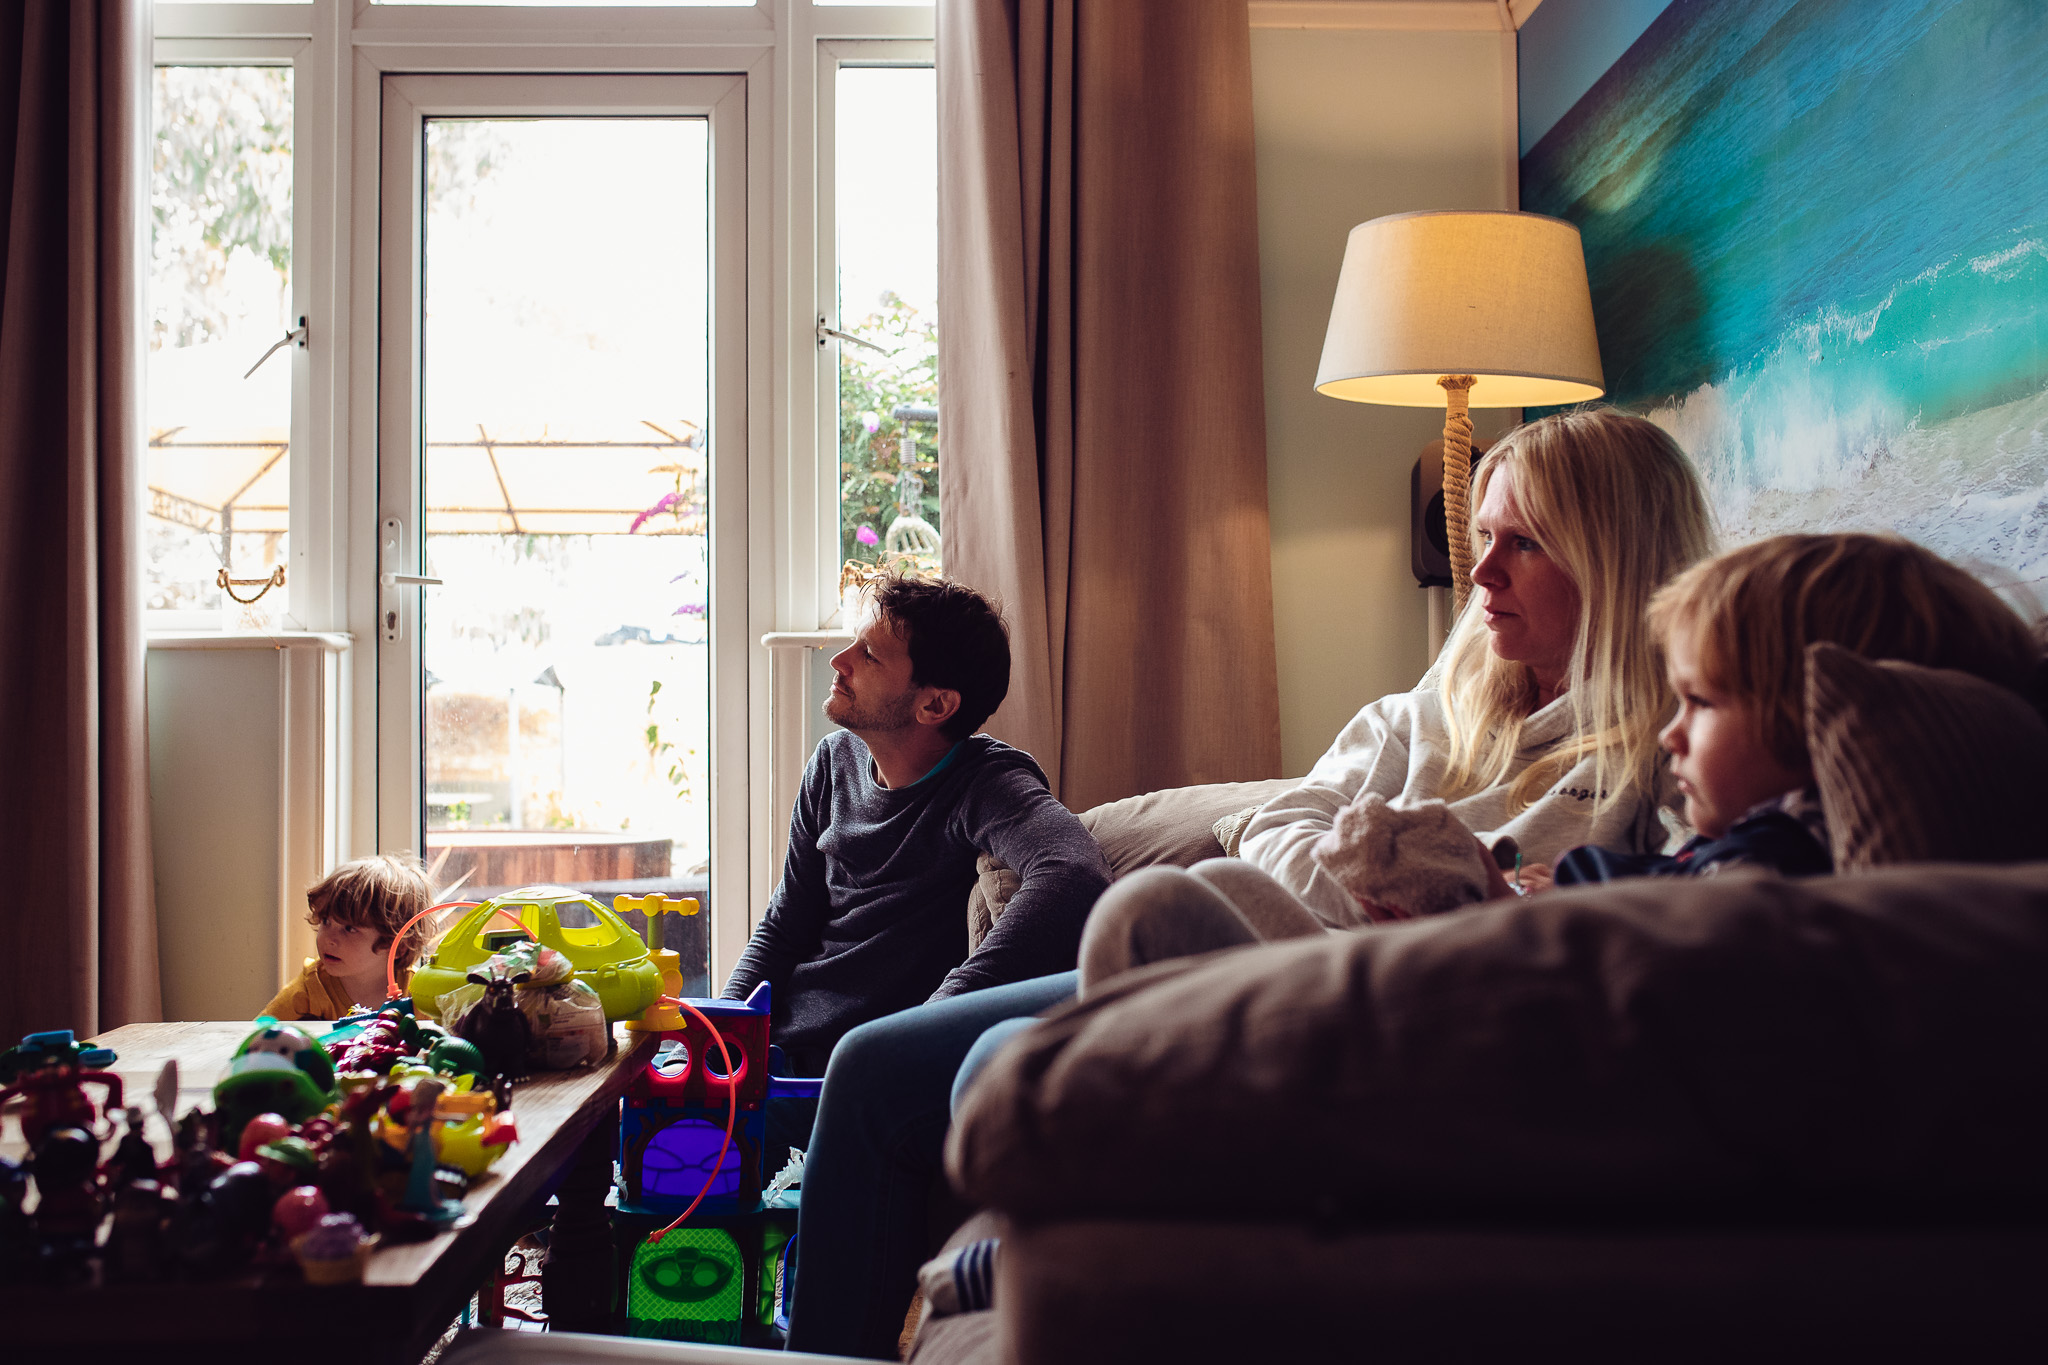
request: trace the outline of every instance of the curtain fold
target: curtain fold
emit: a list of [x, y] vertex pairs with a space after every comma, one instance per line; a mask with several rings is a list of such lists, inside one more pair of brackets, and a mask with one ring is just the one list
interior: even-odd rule
[[947, 572], [1000, 598], [1012, 623], [1012, 692], [988, 730], [1033, 753], [1073, 809], [1161, 787], [1278, 775], [1279, 739], [1267, 497], [1248, 11], [1244, 0], [938, 0], [941, 502]]
[[0, 864], [9, 883], [0, 916], [0, 954], [9, 988], [0, 992], [0, 1046], [27, 1031], [68, 1027], [84, 1034], [161, 1015], [149, 825], [140, 568], [148, 119], [151, 56], [149, 0], [27, 0], [0, 7], [0, 719]]

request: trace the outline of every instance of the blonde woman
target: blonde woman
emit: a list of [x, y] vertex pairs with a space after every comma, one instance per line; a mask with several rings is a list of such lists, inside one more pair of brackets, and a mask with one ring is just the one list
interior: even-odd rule
[[1348, 804], [1369, 793], [1394, 801], [1440, 799], [1483, 842], [1512, 835], [1527, 858], [1546, 864], [1567, 848], [1587, 843], [1646, 852], [1662, 847], [1659, 730], [1673, 707], [1643, 611], [1656, 588], [1713, 549], [1706, 502], [1690, 462], [1661, 428], [1614, 410], [1588, 410], [1547, 417], [1517, 429], [1497, 443], [1474, 473], [1474, 592], [1440, 658], [1415, 691], [1373, 701], [1350, 722], [1301, 785], [1266, 802], [1247, 827], [1240, 858], [1138, 872], [1111, 887], [1090, 915], [1080, 954], [1081, 989], [1142, 963], [1221, 947], [1371, 923], [1374, 915], [1316, 863], [1310, 848]]
[[[1653, 588], [1711, 550], [1706, 505], [1688, 461], [1651, 423], [1610, 411], [1587, 411], [1530, 422], [1496, 445], [1475, 475], [1476, 590], [1440, 661], [1416, 691], [1372, 703], [1346, 728], [1303, 785], [1261, 808], [1243, 858], [1139, 871], [1112, 886], [1093, 907], [1081, 940], [1080, 989], [1139, 962], [1367, 922], [1356, 901], [1318, 873], [1306, 848], [1359, 793], [1444, 799], [1475, 834], [1510, 833], [1541, 858], [1590, 841], [1646, 849], [1659, 844], [1657, 732], [1672, 708], [1641, 617]], [[893, 1349], [925, 1235], [925, 1197], [939, 1169], [949, 1099], [1008, 1036], [1076, 991], [1074, 971], [931, 1002], [853, 1029], [833, 1049], [808, 1154], [789, 1348], [800, 1351], [885, 1356]]]

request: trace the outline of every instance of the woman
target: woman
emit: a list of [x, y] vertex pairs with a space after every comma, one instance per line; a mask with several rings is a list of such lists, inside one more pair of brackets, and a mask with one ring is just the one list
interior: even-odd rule
[[1438, 662], [1414, 692], [1386, 697], [1363, 708], [1300, 785], [1263, 805], [1246, 828], [1241, 858], [1141, 871], [1112, 886], [1090, 915], [1081, 950], [1081, 993], [1124, 969], [1167, 957], [1369, 923], [1376, 917], [1316, 862], [1310, 849], [1348, 803], [1371, 792], [1391, 801], [1441, 799], [1485, 843], [1511, 835], [1525, 856], [1545, 865], [1566, 849], [1588, 842], [1647, 852], [1662, 846], [1659, 730], [1672, 704], [1642, 613], [1655, 588], [1712, 550], [1708, 510], [1692, 466], [1661, 428], [1611, 409], [1555, 415], [1523, 426], [1498, 442], [1473, 475], [1474, 591]]
[[[1641, 614], [1653, 589], [1712, 548], [1706, 503], [1689, 462], [1665, 433], [1643, 419], [1597, 409], [1542, 418], [1502, 438], [1475, 473], [1475, 591], [1440, 660], [1416, 691], [1377, 701], [1358, 714], [1302, 785], [1264, 805], [1248, 830], [1243, 858], [1137, 872], [1112, 886], [1092, 911], [1081, 946], [1081, 987], [1139, 963], [1236, 944], [1363, 924], [1372, 916], [1316, 867], [1307, 850], [1342, 807], [1362, 792], [1445, 800], [1475, 834], [1509, 834], [1542, 859], [1588, 841], [1645, 849], [1660, 846], [1657, 732], [1671, 705]], [[1075, 972], [958, 996], [877, 1020], [845, 1035], [832, 1055], [806, 1166], [790, 1346], [795, 1350], [891, 1356], [926, 1231], [925, 1198], [938, 1176], [950, 1094], [1008, 1034], [1075, 992]]]

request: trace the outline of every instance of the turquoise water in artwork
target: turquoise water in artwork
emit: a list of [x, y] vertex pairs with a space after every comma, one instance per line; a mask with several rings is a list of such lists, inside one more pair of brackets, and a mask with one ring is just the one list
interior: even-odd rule
[[1678, 0], [1522, 161], [1523, 208], [1572, 219], [1583, 231], [1610, 396], [1667, 424], [1702, 463], [1727, 530], [1737, 536], [1798, 527], [1893, 526], [1950, 553], [2002, 565], [2027, 577], [2048, 576], [2048, 7], [2024, 0]]

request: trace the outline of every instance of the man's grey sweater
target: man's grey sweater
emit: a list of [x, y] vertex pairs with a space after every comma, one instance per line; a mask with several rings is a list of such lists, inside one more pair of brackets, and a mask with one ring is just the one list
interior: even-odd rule
[[[896, 791], [879, 786], [865, 743], [841, 730], [822, 740], [808, 765], [793, 814], [782, 879], [722, 994], [742, 1000], [762, 979], [772, 983], [773, 1036], [799, 1074], [820, 1075], [838, 1038], [859, 1024], [931, 1000], [1074, 968], [1082, 924], [1111, 876], [1100, 849], [1075, 816], [1051, 795], [1041, 769], [1029, 755], [984, 735], [970, 736], [922, 780]], [[993, 854], [1018, 874], [1021, 885], [976, 952], [967, 954], [966, 904], [979, 852]]]

